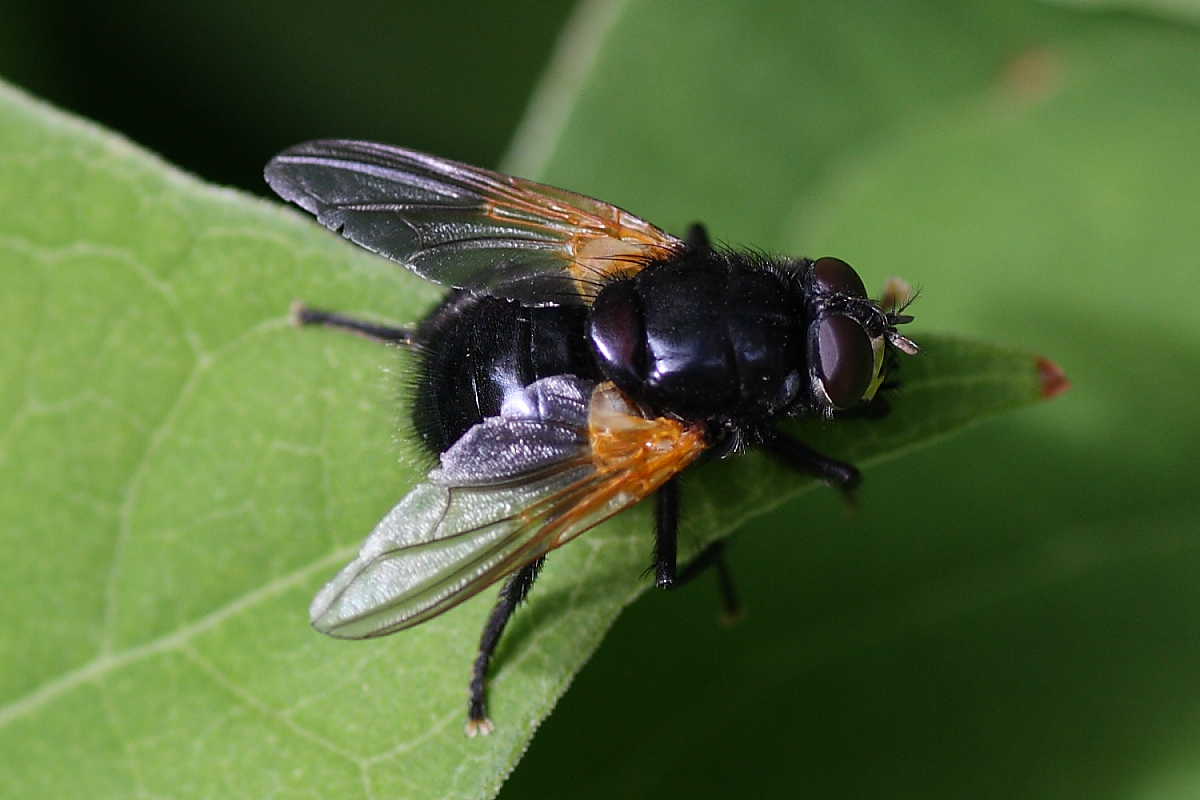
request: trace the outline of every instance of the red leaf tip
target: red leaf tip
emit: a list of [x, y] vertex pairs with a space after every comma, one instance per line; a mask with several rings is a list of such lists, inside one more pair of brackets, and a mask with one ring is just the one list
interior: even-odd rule
[[1062, 369], [1056, 363], [1045, 357], [1037, 357], [1036, 366], [1041, 384], [1041, 396], [1045, 399], [1053, 398], [1065, 392], [1071, 387], [1071, 383]]

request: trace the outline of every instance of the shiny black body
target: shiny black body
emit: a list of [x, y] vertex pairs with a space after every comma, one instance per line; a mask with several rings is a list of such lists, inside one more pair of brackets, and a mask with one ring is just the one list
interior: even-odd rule
[[591, 310], [580, 306], [531, 307], [491, 296], [456, 290], [421, 323], [415, 335], [422, 354], [414, 401], [414, 424], [424, 445], [433, 455], [443, 452], [475, 424], [498, 414], [505, 396], [542, 378], [565, 373], [596, 380], [611, 379], [629, 395], [661, 415], [712, 422], [714, 436], [732, 427], [748, 431], [782, 412], [796, 413], [807, 370], [804, 345], [807, 320], [801, 273], [750, 255], [690, 248], [682, 257], [650, 265], [631, 277], [612, 281], [601, 290]]
[[588, 337], [603, 372], [624, 391], [659, 413], [692, 420], [729, 421], [750, 424], [781, 413], [796, 403], [807, 368], [804, 345], [807, 322], [801, 273], [744, 253], [691, 248], [678, 258], [649, 266], [632, 277], [608, 285], [598, 295], [589, 320]]
[[413, 398], [413, 424], [424, 446], [435, 456], [445, 451], [473, 426], [486, 418], [497, 416], [506, 396], [542, 378], [566, 373], [599, 380], [600, 376], [585, 340], [586, 309], [579, 306], [526, 307], [514, 301], [465, 291], [454, 291], [417, 328], [415, 336], [421, 358]]

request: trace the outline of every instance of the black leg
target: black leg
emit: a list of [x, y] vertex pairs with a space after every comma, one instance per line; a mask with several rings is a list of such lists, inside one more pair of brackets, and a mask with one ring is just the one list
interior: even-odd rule
[[724, 540], [719, 540], [709, 545], [696, 556], [678, 575], [672, 587], [676, 588], [685, 585], [711, 567], [716, 568], [722, 604], [722, 620], [729, 624], [740, 618], [742, 610], [727, 560]]
[[656, 518], [655, 573], [656, 587], [667, 589], [672, 588], [676, 581], [677, 561], [677, 539], [679, 516], [679, 503], [680, 495], [678, 477], [668, 480], [658, 491], [656, 498]]
[[853, 489], [857, 487], [861, 481], [861, 473], [851, 464], [826, 457], [818, 453], [792, 437], [774, 430], [765, 439], [763, 445], [766, 450], [794, 468], [810, 473], [839, 489], [849, 498]]
[[415, 341], [415, 329], [404, 327], [393, 327], [360, 320], [338, 313], [308, 307], [297, 301], [291, 308], [292, 319], [296, 325], [320, 325], [350, 332], [378, 342], [412, 347]]
[[690, 227], [686, 235], [685, 240], [688, 247], [705, 254], [711, 250], [711, 246], [707, 231], [704, 225], [700, 223], [693, 223]]
[[715, 542], [707, 547], [680, 572], [677, 568], [677, 539], [679, 519], [680, 491], [679, 480], [677, 476], [664, 484], [657, 492], [655, 560], [654, 566], [656, 587], [664, 589], [674, 589], [685, 585], [710, 567], [716, 567], [722, 596], [723, 618], [731, 621], [740, 615], [740, 606], [733, 584], [731, 572], [724, 557], [725, 550], [723, 541]]
[[525, 600], [545, 561], [544, 556], [521, 568], [506, 581], [484, 628], [469, 687], [468, 721], [465, 730], [469, 737], [490, 734], [494, 727], [487, 715], [486, 704], [486, 678], [491, 659], [506, 625], [518, 605]]

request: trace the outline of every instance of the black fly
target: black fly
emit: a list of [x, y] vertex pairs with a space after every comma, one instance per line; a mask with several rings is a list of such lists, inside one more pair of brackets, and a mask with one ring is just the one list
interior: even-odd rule
[[414, 346], [420, 360], [413, 418], [423, 444], [441, 463], [380, 522], [355, 559], [321, 590], [310, 607], [313, 626], [334, 637], [361, 638], [385, 635], [429, 620], [507, 576], [483, 634], [470, 685], [468, 735], [491, 732], [484, 701], [488, 663], [510, 615], [529, 592], [549, 551], [653, 493], [657, 499], [654, 577], [659, 588], [676, 587], [707, 565], [719, 568], [727, 612], [737, 608], [720, 542], [678, 572], [675, 553], [680, 501], [679, 475], [701, 457], [758, 446], [848, 492], [861, 478], [854, 466], [819, 454], [776, 428], [781, 417], [830, 416], [875, 402], [893, 352], [917, 353], [918, 348], [896, 328], [912, 319], [896, 304], [871, 301], [857, 272], [839, 258], [779, 259], [712, 247], [701, 225], [682, 240], [619, 208], [579, 194], [399, 148], [362, 141], [309, 142], [282, 152], [265, 167], [266, 180], [276, 192], [354, 242], [455, 291], [414, 328], [393, 328], [300, 306], [297, 321], [345, 329], [380, 341]]

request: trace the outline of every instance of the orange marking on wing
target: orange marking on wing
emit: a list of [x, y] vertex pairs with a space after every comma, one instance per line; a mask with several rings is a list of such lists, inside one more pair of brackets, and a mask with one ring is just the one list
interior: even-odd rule
[[653, 493], [671, 478], [693, 463], [708, 447], [702, 427], [667, 418], [648, 418], [611, 383], [603, 383], [594, 390], [589, 411], [589, 444], [597, 473], [568, 512], [550, 524], [555, 547], [568, 540], [578, 522], [597, 512], [611, 514], [634, 504]]
[[636, 272], [652, 261], [668, 258], [681, 250], [682, 243], [657, 227], [615, 206], [562, 190], [507, 176], [505, 181], [479, 188], [491, 198], [484, 207], [484, 215], [498, 222], [547, 232], [562, 240], [561, 255], [568, 263], [567, 268], [577, 282], [577, 289], [582, 296], [595, 295], [595, 279]]
[[[692, 464], [708, 447], [702, 427], [671, 419], [649, 417], [609, 382], [596, 386], [590, 403], [588, 431], [590, 458], [594, 471], [517, 513], [522, 529], [533, 532], [524, 546], [493, 566], [481, 583], [486, 585], [556, 548], [653, 493], [671, 478]], [[581, 459], [570, 464], [575, 467], [588, 462]]]

